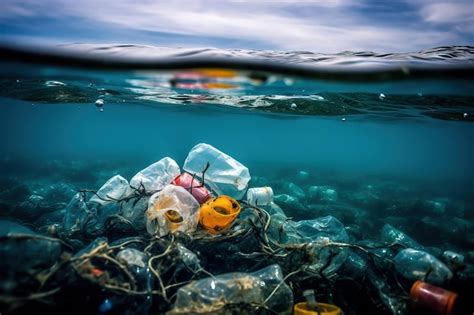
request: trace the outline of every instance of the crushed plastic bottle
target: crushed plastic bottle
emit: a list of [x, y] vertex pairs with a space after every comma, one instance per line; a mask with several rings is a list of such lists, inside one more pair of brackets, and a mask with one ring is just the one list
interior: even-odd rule
[[333, 216], [327, 216], [309, 220], [304, 220], [298, 221], [293, 223], [293, 228], [297, 231], [294, 235], [289, 234], [289, 242], [296, 239], [300, 242], [315, 241], [319, 240], [323, 238], [328, 238], [335, 241], [347, 242], [349, 237], [346, 232], [342, 223]]
[[306, 194], [302, 188], [294, 183], [289, 183], [287, 186], [287, 190], [289, 191], [291, 195], [296, 197], [296, 198], [300, 200], [304, 200], [306, 198]]
[[117, 255], [117, 260], [123, 262], [124, 262], [129, 266], [134, 266], [142, 268], [145, 268], [147, 262], [147, 258], [145, 254], [138, 250], [133, 248], [128, 248], [121, 250]]
[[220, 151], [209, 144], [201, 143], [192, 148], [187, 157], [184, 163], [183, 169], [189, 173], [194, 174], [202, 180], [202, 174], [208, 164], [209, 166], [205, 173], [205, 184], [219, 195], [226, 195], [239, 200], [244, 196], [248, 183], [251, 179], [248, 168], [243, 165], [239, 162], [228, 155]]
[[252, 188], [248, 189], [247, 194], [247, 201], [250, 205], [257, 206], [265, 206], [270, 204], [273, 200], [273, 191], [271, 187], [260, 187], [256, 188]]
[[349, 237], [342, 223], [333, 216], [329, 216], [317, 218], [310, 220], [293, 221], [289, 219], [278, 205], [273, 203], [265, 208], [270, 214], [272, 219], [269, 226], [268, 233], [271, 238], [277, 242], [284, 244], [293, 244], [312, 243], [310, 249], [313, 260], [310, 267], [317, 272], [323, 268], [323, 275], [328, 276], [334, 273], [342, 266], [346, 259], [348, 254], [348, 250], [335, 247], [327, 247], [324, 245], [331, 241], [338, 242], [347, 242]]
[[66, 235], [71, 236], [81, 231], [83, 225], [87, 218], [91, 213], [84, 199], [84, 194], [77, 193], [71, 200], [68, 204], [65, 209], [65, 214], [63, 220], [62, 226]]
[[332, 202], [337, 201], [338, 197], [337, 191], [334, 188], [326, 186], [311, 186], [308, 188], [308, 192], [309, 198], [315, 201], [325, 201]]
[[465, 266], [465, 259], [464, 255], [451, 251], [444, 251], [442, 255], [443, 260], [452, 270], [456, 270], [461, 268]]
[[382, 241], [389, 243], [396, 243], [401, 244], [407, 247], [417, 249], [424, 249], [424, 247], [407, 235], [401, 231], [395, 228], [391, 225], [389, 224], [385, 224], [382, 229], [381, 238]]
[[191, 233], [195, 231], [199, 217], [199, 204], [196, 200], [187, 190], [182, 187], [173, 185], [167, 185], [160, 192], [156, 193], [150, 197], [148, 209], [146, 212], [146, 226], [147, 230], [151, 235], [156, 234], [163, 236], [169, 233], [180, 231], [182, 232]]
[[199, 271], [201, 269], [201, 265], [199, 259], [195, 253], [191, 251], [180, 243], [178, 243], [177, 248], [181, 260], [187, 269], [192, 271], [195, 272]]
[[365, 259], [360, 255], [353, 251], [350, 251], [344, 263], [343, 268], [343, 272], [348, 275], [352, 278], [355, 279], [362, 278], [366, 276], [367, 269], [368, 267], [366, 259]]
[[369, 269], [367, 275], [368, 279], [378, 292], [379, 297], [381, 301], [390, 312], [391, 314], [396, 315], [405, 315], [407, 311], [407, 304], [405, 300], [401, 294], [394, 294], [393, 292], [395, 291], [394, 284], [390, 283], [383, 277], [378, 274], [374, 273], [373, 270]]
[[274, 197], [274, 199], [275, 203], [276, 203], [289, 211], [300, 210], [304, 210], [305, 206], [295, 197], [287, 194], [279, 194]]
[[137, 173], [130, 181], [130, 186], [136, 189], [141, 189], [142, 187], [148, 192], [153, 192], [158, 191], [162, 189], [167, 185], [171, 183], [180, 173], [180, 169], [176, 162], [172, 158], [166, 157], [151, 165]]
[[106, 182], [97, 192], [97, 194], [92, 196], [89, 201], [91, 203], [96, 203], [102, 205], [112, 202], [116, 202], [115, 200], [122, 198], [127, 193], [129, 188], [129, 184], [126, 179], [119, 175], [115, 175]]
[[407, 279], [412, 281], [423, 280], [433, 284], [442, 285], [452, 278], [453, 274], [448, 267], [434, 256], [426, 252], [419, 250], [409, 248], [401, 251], [394, 257], [394, 261], [395, 269], [403, 276]]
[[175, 185], [180, 186], [184, 188], [190, 192], [196, 199], [201, 205], [208, 200], [211, 196], [211, 195], [207, 188], [203, 186], [201, 182], [188, 173], [184, 173], [175, 178], [174, 183]]
[[272, 265], [252, 273], [230, 273], [217, 276], [213, 278], [207, 278], [192, 282], [182, 287], [178, 291], [176, 301], [172, 309], [167, 313], [168, 315], [177, 314], [223, 314], [228, 306], [234, 304], [239, 304], [239, 313], [244, 313], [247, 307], [255, 312], [259, 305], [264, 306], [279, 314], [291, 314], [293, 305], [293, 293], [289, 286], [283, 282], [283, 276], [281, 268], [277, 265]]

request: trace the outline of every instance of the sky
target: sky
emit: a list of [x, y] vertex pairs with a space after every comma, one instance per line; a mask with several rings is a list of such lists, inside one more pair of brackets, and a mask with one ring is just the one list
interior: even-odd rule
[[213, 0], [178, 1], [118, 0], [111, 1], [87, 0], [0, 0], [0, 43], [39, 45], [51, 45], [76, 43], [99, 44], [131, 44], [167, 47], [204, 47], [290, 51], [306, 51], [332, 53], [344, 51], [409, 52], [446, 45], [474, 45], [474, 5], [472, 0], [309, 0], [302, 1], [268, 0], [239, 1]]

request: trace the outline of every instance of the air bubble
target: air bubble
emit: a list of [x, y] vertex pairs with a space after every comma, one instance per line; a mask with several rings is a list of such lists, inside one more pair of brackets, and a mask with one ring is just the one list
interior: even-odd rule
[[95, 101], [95, 105], [98, 107], [102, 107], [104, 104], [104, 100], [102, 99], [98, 99]]
[[287, 86], [292, 86], [294, 84], [294, 80], [293, 79], [285, 78], [284, 80], [284, 84]]
[[382, 93], [379, 94], [379, 99], [382, 100], [384, 100], [386, 96]]
[[290, 106], [291, 109], [294, 110], [298, 107], [297, 106], [295, 103], [292, 103]]

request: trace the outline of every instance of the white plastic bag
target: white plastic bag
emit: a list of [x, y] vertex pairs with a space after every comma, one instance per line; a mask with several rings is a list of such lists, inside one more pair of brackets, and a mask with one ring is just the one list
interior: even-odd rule
[[208, 162], [209, 166], [205, 174], [205, 183], [214, 191], [220, 195], [227, 195], [236, 199], [241, 199], [244, 195], [251, 177], [250, 176], [248, 168], [243, 165], [239, 162], [231, 157], [208, 144], [202, 143], [193, 147], [186, 159], [183, 168], [186, 171], [202, 179], [202, 173]]
[[196, 200], [187, 190], [182, 187], [173, 185], [168, 185], [159, 192], [151, 196], [148, 209], [146, 212], [146, 223], [147, 231], [152, 235], [157, 234], [163, 236], [171, 232], [175, 232], [179, 231], [187, 233], [191, 233], [195, 231], [198, 221], [199, 211], [199, 204]]
[[114, 199], [119, 199], [125, 196], [129, 188], [129, 184], [127, 180], [120, 175], [116, 175], [111, 178], [97, 191], [97, 195], [93, 195], [88, 202], [94, 202], [99, 204], [104, 205], [110, 202], [114, 202]]
[[180, 169], [176, 162], [172, 158], [166, 157], [149, 166], [136, 174], [130, 181], [130, 186], [136, 189], [140, 189], [142, 184], [147, 192], [161, 190], [165, 186], [171, 183], [180, 173]]

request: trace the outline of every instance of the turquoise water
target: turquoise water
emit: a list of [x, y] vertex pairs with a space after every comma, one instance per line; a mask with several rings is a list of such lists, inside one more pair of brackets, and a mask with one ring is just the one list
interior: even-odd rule
[[[398, 59], [391, 63], [377, 56], [352, 59], [350, 69], [339, 63], [336, 79], [311, 78], [249, 68], [208, 75], [199, 69], [153, 70], [93, 70], [24, 63], [2, 63], [0, 83], [0, 213], [2, 218], [24, 224], [43, 234], [52, 223], [61, 225], [65, 207], [76, 190], [86, 189], [98, 190], [111, 176], [119, 174], [128, 179], [140, 170], [168, 155], [181, 167], [190, 150], [198, 143], [207, 143], [226, 153], [248, 167], [252, 177], [250, 188], [265, 185], [273, 187], [276, 202], [288, 217], [298, 220], [332, 215], [343, 224], [353, 243], [380, 239], [381, 230], [387, 223], [408, 234], [440, 259], [444, 251], [449, 250], [463, 255], [465, 264], [458, 279], [443, 286], [466, 296], [472, 293], [473, 287], [465, 284], [473, 276], [474, 256], [474, 178], [474, 94], [471, 68], [472, 56], [458, 61], [438, 62], [441, 69], [451, 62], [454, 66], [469, 65], [461, 75], [431, 76], [429, 71], [421, 75], [408, 73], [405, 78], [366, 79], [351, 77], [351, 69], [359, 67], [370, 73], [388, 71], [384, 68], [374, 69], [364, 63], [383, 62], [391, 67], [404, 64]], [[344, 306], [347, 314], [360, 314], [373, 312], [401, 314], [379, 296], [362, 307], [335, 285], [318, 294]], [[235, 271], [256, 271], [247, 265], [220, 267], [203, 253], [203, 258], [216, 274]], [[311, 186], [326, 186], [338, 192], [336, 197], [313, 196]], [[44, 204], [31, 208], [23, 203], [34, 195], [42, 195]], [[44, 189], [56, 184], [66, 184], [69, 191], [49, 194]], [[302, 285], [295, 292], [295, 300], [301, 300]], [[427, 69], [436, 69], [435, 57]], [[374, 281], [361, 284], [370, 289]], [[123, 237], [143, 234], [136, 232]], [[57, 309], [68, 310], [63, 304]], [[57, 217], [47, 217], [54, 212]]]

